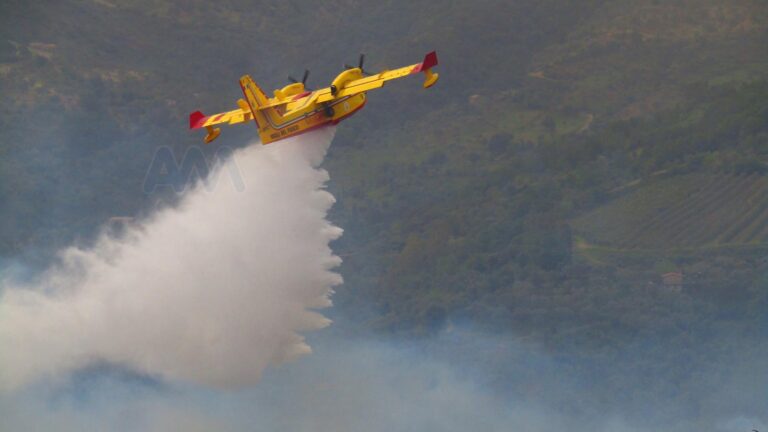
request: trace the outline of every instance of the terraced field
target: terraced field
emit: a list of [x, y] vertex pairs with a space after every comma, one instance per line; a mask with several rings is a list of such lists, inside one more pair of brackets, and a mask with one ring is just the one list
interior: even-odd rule
[[571, 222], [575, 232], [589, 244], [625, 249], [692, 249], [706, 247], [750, 245], [768, 242], [768, 176], [758, 174], [744, 175], [723, 174], [719, 175], [694, 174], [661, 179], [640, 186], [632, 192], [610, 203], [581, 216]]

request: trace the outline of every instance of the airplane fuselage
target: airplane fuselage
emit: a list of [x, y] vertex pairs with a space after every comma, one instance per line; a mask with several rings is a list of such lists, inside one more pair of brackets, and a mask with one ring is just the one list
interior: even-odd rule
[[284, 109], [276, 108], [276, 111], [280, 114], [279, 118], [272, 116], [265, 116], [266, 124], [262, 125], [256, 122], [258, 129], [264, 145], [278, 140], [297, 135], [322, 127], [336, 124], [362, 109], [366, 102], [365, 92], [345, 97], [323, 104], [312, 101], [313, 97], [312, 93], [305, 93], [287, 105], [283, 105]]
[[364, 55], [361, 55], [358, 67], [349, 66], [335, 78], [330, 86], [309, 92], [304, 85], [310, 72], [306, 71], [301, 82], [292, 78], [293, 83], [273, 91], [274, 97], [269, 97], [248, 74], [240, 78], [240, 85], [245, 98], [237, 101], [238, 108], [230, 111], [208, 116], [199, 111], [191, 113], [189, 119], [190, 129], [204, 128], [207, 132], [203, 142], [210, 143], [221, 134], [220, 128], [213, 128], [218, 124], [237, 124], [253, 120], [256, 125], [262, 144], [267, 144], [321, 127], [336, 124], [352, 115], [365, 105], [367, 92], [381, 87], [388, 81], [423, 72], [425, 79], [422, 87], [428, 88], [436, 83], [439, 75], [430, 69], [438, 64], [436, 52], [427, 53], [422, 62], [395, 69], [372, 74], [364, 71], [363, 66]]

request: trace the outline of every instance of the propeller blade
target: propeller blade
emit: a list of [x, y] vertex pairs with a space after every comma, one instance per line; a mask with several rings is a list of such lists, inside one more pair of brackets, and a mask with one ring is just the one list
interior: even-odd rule
[[288, 80], [293, 83], [297, 83], [298, 81], [294, 78], [292, 76], [288, 76]]
[[[363, 74], [368, 75], [372, 75], [372, 74], [365, 70], [363, 67], [365, 59], [365, 54], [361, 53], [359, 59], [358, 65], [357, 68], [359, 68]], [[346, 70], [347, 70], [355, 68], [355, 66], [347, 65], [349, 64], [344, 64], [345, 71]]]
[[308, 78], [309, 74], [309, 69], [305, 70], [302, 80], [302, 84], [306, 84], [306, 82]]

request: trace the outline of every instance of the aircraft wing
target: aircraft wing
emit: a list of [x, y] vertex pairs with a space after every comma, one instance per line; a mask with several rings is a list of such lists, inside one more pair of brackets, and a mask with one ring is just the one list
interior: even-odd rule
[[240, 108], [234, 110], [207, 116], [198, 110], [190, 115], [190, 129], [204, 128], [223, 123], [234, 124], [250, 121], [252, 117], [250, 110], [244, 110]]
[[426, 55], [423, 62], [400, 68], [383, 72], [348, 82], [340, 89], [333, 95], [330, 88], [324, 88], [317, 91], [318, 97], [317, 102], [325, 102], [337, 98], [352, 95], [382, 87], [388, 81], [423, 72], [427, 75], [427, 79], [424, 85], [426, 87], [432, 86], [439, 76], [435, 73], [431, 72], [431, 68], [437, 64], [437, 57], [435, 51]]

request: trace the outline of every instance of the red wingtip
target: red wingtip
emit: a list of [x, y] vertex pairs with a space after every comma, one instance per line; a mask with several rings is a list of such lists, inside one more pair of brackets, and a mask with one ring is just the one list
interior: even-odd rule
[[423, 62], [422, 63], [422, 69], [424, 70], [429, 69], [437, 65], [438, 61], [436, 51], [432, 51], [426, 55]]
[[413, 69], [411, 73], [416, 73], [425, 71], [430, 69], [438, 64], [437, 56], [435, 50], [425, 55], [423, 62], [419, 64]]
[[200, 128], [204, 122], [206, 118], [206, 116], [200, 111], [196, 111], [192, 113], [191, 112], [189, 119], [190, 125], [190, 129]]

